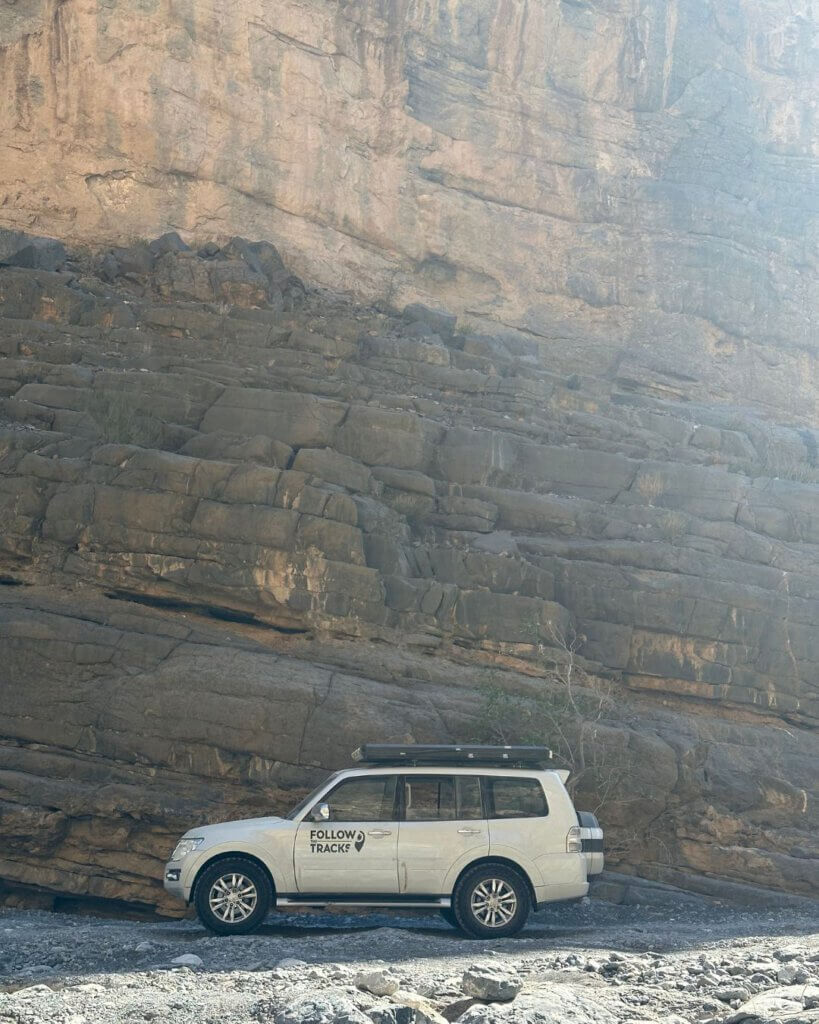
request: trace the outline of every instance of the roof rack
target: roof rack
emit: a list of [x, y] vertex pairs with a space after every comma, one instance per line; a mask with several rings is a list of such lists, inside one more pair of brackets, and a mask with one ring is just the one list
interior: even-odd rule
[[548, 747], [534, 746], [451, 745], [432, 744], [428, 745], [375, 744], [367, 743], [352, 752], [352, 759], [357, 762], [384, 765], [408, 764], [416, 766], [451, 765], [526, 767], [531, 768], [545, 765], [552, 760], [552, 752]]

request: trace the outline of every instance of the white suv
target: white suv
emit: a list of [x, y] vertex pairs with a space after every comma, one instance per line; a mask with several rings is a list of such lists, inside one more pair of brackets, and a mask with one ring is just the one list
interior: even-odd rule
[[564, 784], [569, 772], [547, 768], [550, 751], [536, 747], [476, 747], [368, 745], [353, 754], [367, 765], [335, 773], [287, 815], [229, 822], [192, 829], [179, 841], [165, 869], [164, 888], [194, 905], [203, 924], [218, 934], [244, 934], [258, 928], [272, 906], [437, 907], [448, 922], [477, 938], [513, 935], [523, 927], [530, 910], [553, 901], [580, 898], [588, 892], [588, 876], [603, 871], [603, 834], [592, 814], [576, 812]]

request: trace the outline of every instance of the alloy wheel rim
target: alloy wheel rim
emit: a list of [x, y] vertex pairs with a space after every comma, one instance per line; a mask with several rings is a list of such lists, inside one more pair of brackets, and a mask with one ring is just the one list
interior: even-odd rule
[[219, 877], [212, 885], [209, 894], [209, 906], [214, 916], [224, 923], [233, 924], [246, 920], [255, 910], [258, 900], [258, 894], [255, 884], [242, 873], [232, 872]]
[[487, 927], [501, 927], [509, 923], [516, 914], [518, 903], [517, 896], [512, 886], [502, 878], [491, 878], [481, 881], [473, 890], [470, 902], [472, 912], [477, 921]]

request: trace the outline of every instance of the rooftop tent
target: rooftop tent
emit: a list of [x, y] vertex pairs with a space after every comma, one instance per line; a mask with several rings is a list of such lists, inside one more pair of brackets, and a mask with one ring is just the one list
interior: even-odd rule
[[503, 765], [536, 767], [549, 762], [553, 755], [549, 748], [538, 746], [447, 745], [436, 745], [370, 744], [363, 745], [352, 753], [352, 760], [369, 764], [456, 765], [498, 766]]

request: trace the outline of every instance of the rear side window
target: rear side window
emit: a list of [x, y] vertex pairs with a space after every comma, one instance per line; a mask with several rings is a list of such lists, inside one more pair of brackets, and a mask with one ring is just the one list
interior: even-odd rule
[[488, 801], [488, 813], [490, 818], [498, 819], [540, 817], [548, 815], [548, 805], [541, 784], [537, 779], [529, 778], [499, 777], [487, 777], [485, 781]]
[[465, 820], [483, 819], [480, 783], [479, 776], [440, 776], [415, 775], [405, 777], [404, 784], [405, 821]]

